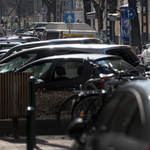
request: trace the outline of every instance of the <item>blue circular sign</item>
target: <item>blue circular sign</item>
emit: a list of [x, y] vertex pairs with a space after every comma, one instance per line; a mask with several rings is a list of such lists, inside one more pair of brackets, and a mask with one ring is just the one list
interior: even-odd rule
[[135, 13], [134, 9], [130, 8], [126, 8], [128, 9], [125, 9], [124, 13], [124, 17], [127, 19], [129, 19], [129, 20], [134, 18], [135, 17]]
[[45, 11], [43, 10], [41, 10], [41, 14], [44, 15], [45, 13]]

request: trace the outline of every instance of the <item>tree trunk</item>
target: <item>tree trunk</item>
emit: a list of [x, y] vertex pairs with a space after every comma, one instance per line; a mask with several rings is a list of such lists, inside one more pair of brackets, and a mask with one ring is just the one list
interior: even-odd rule
[[48, 7], [46, 16], [47, 22], [51, 22], [50, 12], [51, 14], [51, 12], [49, 8]]
[[90, 25], [91, 25], [91, 23], [90, 19], [86, 19], [86, 14], [87, 12], [91, 12], [91, 4], [90, 0], [83, 0], [84, 6], [84, 13], [85, 23], [86, 23]]
[[52, 12], [54, 16], [54, 20], [56, 21], [56, 0], [52, 0], [52, 2], [51, 2], [47, 0], [42, 0], [45, 5], [46, 5], [48, 10], [46, 16], [48, 22], [52, 21], [51, 20], [50, 16], [51, 12]]
[[138, 16], [136, 4], [136, 0], [128, 0], [129, 4], [129, 7], [133, 9], [134, 9], [135, 13], [135, 17], [131, 20], [131, 28], [132, 26], [131, 35], [131, 45], [136, 46], [140, 47], [138, 48], [141, 49], [141, 40], [140, 29]]

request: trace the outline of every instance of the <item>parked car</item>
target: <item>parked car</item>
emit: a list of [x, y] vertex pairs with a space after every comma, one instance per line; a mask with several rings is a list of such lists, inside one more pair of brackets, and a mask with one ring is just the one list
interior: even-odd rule
[[38, 41], [40, 40], [36, 37], [24, 36], [6, 36], [4, 37], [0, 37], [0, 42], [5, 42], [3, 41], [8, 42], [19, 42], [23, 43], [30, 42]]
[[13, 47], [17, 45], [23, 44], [19, 42], [7, 42], [3, 41], [5, 42], [0, 42], [0, 60], [1, 58], [4, 54], [5, 54]]
[[[104, 102], [91, 127], [96, 130], [93, 133], [82, 136], [82, 139], [84, 136], [84, 144], [80, 147], [84, 150], [90, 149], [95, 150], [100, 149], [106, 150], [110, 149], [123, 150], [146, 150], [150, 149], [150, 134], [149, 130], [150, 122], [150, 103], [149, 98], [150, 92], [150, 88], [144, 88], [146, 87], [150, 87], [150, 81], [132, 81], [134, 82], [129, 82], [125, 84], [110, 97], [106, 100]], [[76, 119], [76, 126], [81, 134], [84, 126], [84, 122], [80, 118]], [[79, 148], [77, 144], [76, 150]]]
[[[47, 26], [48, 22], [34, 22], [36, 23], [32, 23], [30, 26], [29, 24], [28, 31], [32, 31], [36, 29], [36, 27], [43, 27]], [[17, 35], [19, 33], [19, 29], [16, 29], [15, 34]], [[24, 32], [24, 28], [22, 28], [21, 31], [22, 34]]]
[[[133, 76], [143, 78], [139, 72], [133, 67], [129, 64], [120, 58], [121, 57], [111, 55], [95, 54], [68, 54], [64, 55], [58, 55], [49, 57], [45, 57], [41, 59], [36, 60], [28, 64], [23, 66], [15, 72], [24, 72], [33, 73], [35, 78], [36, 78], [38, 88], [55, 89], [53, 90], [64, 89], [74, 87], [78, 88], [80, 84], [84, 84], [91, 76], [91, 74], [93, 78], [99, 78], [99, 74], [102, 73], [109, 74], [114, 72], [110, 69], [106, 69], [106, 67], [105, 66], [110, 64], [114, 67], [113, 68], [119, 71], [124, 70], [131, 70], [136, 72]], [[2, 72], [8, 68], [13, 66], [9, 64], [7, 66], [6, 64], [4, 68], [3, 65], [0, 69]], [[94, 67], [96, 66], [91, 64], [100, 64], [100, 66], [96, 68]], [[128, 76], [127, 74], [123, 76]]]
[[3, 42], [0, 42], [0, 53], [1, 51], [2, 50], [6, 50], [6, 53], [8, 51], [13, 47], [17, 45], [23, 44], [20, 42], [16, 42], [10, 41], [12, 42], [8, 41], [9, 42], [5, 41], [1, 41]]
[[[145, 67], [147, 66], [142, 65], [139, 63], [139, 59], [137, 57], [131, 49], [130, 46], [116, 45], [98, 44], [58, 44], [57, 45], [53, 45], [41, 46], [28, 49], [25, 50], [9, 56], [1, 60], [0, 63], [5, 63], [13, 61], [13, 62], [18, 60], [16, 59], [22, 60], [22, 63], [20, 63], [20, 68], [22, 64], [23, 65], [24, 65], [23, 62], [24, 57], [26, 57], [26, 63], [28, 63], [28, 61], [34, 60], [48, 56], [64, 54], [68, 54], [85, 53], [96, 53], [100, 54], [117, 55], [122, 57], [122, 58], [133, 66], [136, 67], [139, 72], [144, 73], [145, 73]], [[26, 56], [27, 54], [28, 56], [28, 57]]]
[[39, 41], [35, 42], [25, 43], [21, 45], [16, 46], [10, 49], [9, 52], [8, 51], [5, 55], [4, 54], [2, 58], [0, 58], [1, 59], [8, 57], [8, 56], [17, 52], [22, 51], [29, 48], [40, 46], [50, 45], [65, 44], [72, 44], [77, 43], [82, 44], [80, 43], [85, 44], [90, 44], [88, 43], [95, 44], [102, 44], [102, 41], [96, 38], [69, 38], [67, 39], [56, 39], [43, 41]]
[[150, 44], [145, 44], [147, 45], [144, 45], [142, 50], [143, 50], [141, 54], [141, 61], [143, 64], [150, 65], [150, 61], [149, 63], [150, 59]]

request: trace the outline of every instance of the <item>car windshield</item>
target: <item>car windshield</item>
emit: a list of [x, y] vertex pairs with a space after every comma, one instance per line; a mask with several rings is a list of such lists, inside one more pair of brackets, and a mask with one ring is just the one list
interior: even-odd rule
[[3, 73], [13, 71], [18, 69], [25, 64], [31, 61], [31, 60], [35, 60], [35, 59], [37, 55], [38, 54], [25, 54], [21, 56], [19, 56], [16, 58], [14, 58], [8, 61], [4, 64], [1, 64], [0, 69], [0, 73]]
[[[120, 59], [105, 59], [107, 60], [102, 60], [96, 61], [96, 65], [97, 64], [101, 65], [98, 67], [98, 69], [100, 72], [101, 73], [110, 74], [108, 73], [113, 73], [115, 71], [124, 71], [128, 70], [137, 71], [136, 69], [126, 62], [124, 60]], [[112, 70], [111, 68], [110, 70], [108, 66], [110, 66], [110, 67], [114, 69]]]

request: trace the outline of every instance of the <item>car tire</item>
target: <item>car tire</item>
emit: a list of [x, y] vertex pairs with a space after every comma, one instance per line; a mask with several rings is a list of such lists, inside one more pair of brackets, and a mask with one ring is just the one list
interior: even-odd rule
[[78, 94], [74, 94], [72, 95], [63, 102], [60, 107], [58, 111], [57, 118], [57, 123], [61, 131], [65, 134], [67, 134], [67, 130], [69, 125], [72, 121], [72, 111], [74, 103], [78, 98]]

